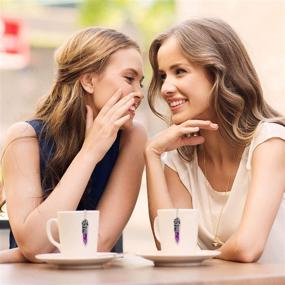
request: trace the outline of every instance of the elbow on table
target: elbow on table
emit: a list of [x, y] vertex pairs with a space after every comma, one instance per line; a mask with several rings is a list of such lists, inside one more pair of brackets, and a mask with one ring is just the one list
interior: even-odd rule
[[20, 250], [22, 254], [27, 260], [28, 261], [34, 263], [40, 263], [40, 261], [34, 257], [38, 254], [43, 253], [41, 252], [35, 248], [34, 248], [31, 246], [23, 246], [19, 248], [21, 249]]
[[239, 243], [237, 246], [235, 250], [235, 261], [236, 261], [244, 263], [252, 263], [258, 261], [262, 254], [265, 247], [257, 242], [253, 243], [255, 244], [243, 243]]
[[44, 252], [50, 252], [49, 250], [37, 247], [33, 245], [29, 242], [20, 242], [22, 243], [18, 243], [19, 248], [21, 253], [27, 260], [28, 261], [34, 263], [40, 263], [40, 262], [35, 256]]
[[260, 257], [262, 253], [262, 251], [256, 251], [258, 252], [252, 251], [240, 251], [237, 257], [237, 261], [244, 263], [250, 263], [257, 262]]
[[35, 263], [39, 262], [35, 257], [36, 254], [38, 254], [31, 251], [31, 250], [26, 248], [20, 247], [20, 250], [25, 259], [29, 262]]

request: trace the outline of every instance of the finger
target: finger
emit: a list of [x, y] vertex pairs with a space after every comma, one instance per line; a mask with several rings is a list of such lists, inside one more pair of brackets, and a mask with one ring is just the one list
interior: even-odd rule
[[189, 138], [187, 137], [183, 137], [182, 140], [181, 146], [185, 146], [189, 145], [188, 146], [201, 144], [205, 142], [205, 138], [201, 136], [193, 136]]
[[[129, 94], [120, 99], [117, 103], [112, 106], [112, 108], [110, 108], [106, 114], [107, 116], [111, 114], [111, 115], [115, 113], [116, 111], [117, 110], [121, 108], [121, 107], [125, 105], [136, 96], [135, 93], [134, 94], [133, 92]], [[133, 103], [134, 105], [134, 100]]]
[[119, 128], [123, 126], [130, 118], [130, 114], [128, 114], [124, 116], [115, 121], [115, 125]]
[[112, 121], [119, 119], [121, 117], [127, 113], [130, 108], [134, 103], [134, 98], [131, 98], [131, 99], [119, 107], [111, 113], [110, 114], [109, 120]]
[[186, 137], [190, 137], [194, 136], [195, 133], [199, 132], [200, 128], [198, 127], [183, 127], [182, 129], [181, 127], [181, 131], [180, 129], [182, 135], [184, 135]]
[[202, 129], [212, 130], [216, 130], [218, 129], [218, 125], [208, 120], [207, 121], [201, 120], [189, 120], [185, 122], [180, 125], [187, 127], [185, 126], [192, 127], [198, 127]]
[[105, 115], [110, 109], [111, 108], [119, 101], [122, 95], [122, 90], [120, 89], [118, 89], [105, 104], [100, 111], [98, 115], [99, 116], [101, 117]]
[[92, 108], [88, 105], [86, 105], [86, 121], [85, 136], [87, 136], [87, 135], [91, 129], [93, 125], [94, 118], [93, 117], [93, 112]]

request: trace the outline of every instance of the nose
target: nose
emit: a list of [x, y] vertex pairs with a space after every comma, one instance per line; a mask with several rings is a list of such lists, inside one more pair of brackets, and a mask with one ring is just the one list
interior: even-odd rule
[[144, 97], [143, 90], [141, 86], [136, 86], [134, 89], [135, 94], [135, 98], [139, 98], [137, 99], [142, 100]]
[[171, 95], [176, 92], [176, 87], [174, 83], [169, 80], [167, 80], [165, 79], [161, 87], [161, 93], [162, 95], [167, 97], [167, 96]]

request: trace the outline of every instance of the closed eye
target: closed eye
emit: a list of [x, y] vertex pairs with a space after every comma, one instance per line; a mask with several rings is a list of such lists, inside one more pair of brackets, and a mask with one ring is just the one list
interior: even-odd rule
[[[133, 82], [137, 79], [135, 77], [129, 76], [125, 76], [126, 79], [129, 84], [133, 84]], [[142, 89], [144, 85], [143, 84], [143, 77], [139, 83], [139, 84]]]
[[130, 76], [125, 76], [126, 79], [129, 84], [132, 84], [135, 78]]
[[175, 71], [176, 76], [177, 75], [181, 75], [185, 73], [186, 71], [186, 70], [181, 68], [177, 68]]

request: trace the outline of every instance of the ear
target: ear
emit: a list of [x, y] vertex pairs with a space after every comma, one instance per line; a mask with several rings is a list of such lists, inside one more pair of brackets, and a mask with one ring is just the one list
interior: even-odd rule
[[82, 86], [85, 91], [91, 94], [93, 94], [94, 90], [94, 88], [96, 80], [95, 76], [96, 77], [94, 73], [85, 73], [87, 74], [83, 74], [80, 78], [80, 82]]

